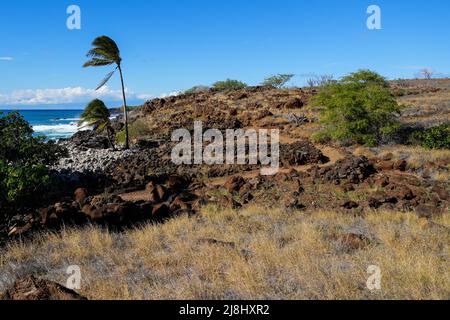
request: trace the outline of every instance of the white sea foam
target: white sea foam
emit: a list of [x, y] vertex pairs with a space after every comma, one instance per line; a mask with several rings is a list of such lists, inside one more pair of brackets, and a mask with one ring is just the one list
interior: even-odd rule
[[37, 125], [33, 126], [33, 129], [36, 134], [40, 135], [44, 135], [50, 138], [62, 138], [69, 137], [76, 133], [79, 129], [77, 123], [73, 122], [72, 123], [66, 124], [44, 125]]
[[80, 118], [63, 118], [59, 119], [51, 119], [50, 121], [54, 122], [67, 121], [78, 121], [82, 119]]

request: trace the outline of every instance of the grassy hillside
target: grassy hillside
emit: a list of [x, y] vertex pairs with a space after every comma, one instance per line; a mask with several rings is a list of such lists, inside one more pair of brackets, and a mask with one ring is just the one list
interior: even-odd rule
[[[311, 106], [310, 101], [321, 88], [292, 88], [250, 87], [226, 90], [209, 90], [153, 100], [130, 111], [130, 132], [133, 144], [139, 148], [105, 168], [104, 173], [109, 180], [94, 179], [94, 183], [72, 196], [73, 191], [59, 202], [30, 214], [26, 224], [14, 223], [0, 258], [0, 292], [16, 280], [32, 274], [64, 284], [67, 278], [65, 271], [69, 265], [80, 265], [82, 272], [82, 294], [91, 299], [450, 299], [450, 273], [448, 269], [450, 236], [450, 149], [431, 150], [409, 140], [411, 132], [450, 122], [450, 79], [428, 80], [401, 80], [390, 82], [391, 89], [402, 108], [398, 119], [403, 129], [375, 147], [335, 142], [315, 142], [311, 137], [324, 127], [319, 121], [319, 108]], [[269, 177], [260, 176], [260, 166], [219, 165], [175, 166], [170, 162], [171, 133], [178, 128], [192, 129], [194, 120], [202, 120], [206, 129], [251, 128], [280, 129], [281, 167], [277, 175]], [[366, 285], [370, 265], [379, 267], [382, 275], [382, 290], [370, 291]], [[75, 225], [67, 217], [74, 214], [87, 223]], [[127, 218], [133, 211], [132, 224]]]

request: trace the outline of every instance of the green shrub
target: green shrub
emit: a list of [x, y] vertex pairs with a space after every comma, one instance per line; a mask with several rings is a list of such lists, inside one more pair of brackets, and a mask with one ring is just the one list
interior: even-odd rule
[[30, 125], [19, 113], [14, 112], [0, 118], [0, 214], [7, 215], [12, 213], [16, 210], [30, 206], [36, 200], [42, 197], [42, 192], [46, 191], [50, 183], [49, 173], [47, 166], [53, 164], [62, 156], [67, 155], [67, 150], [59, 146], [53, 142], [45, 142], [44, 137], [34, 137], [32, 129]]
[[[137, 120], [129, 124], [129, 133], [130, 141], [131, 141], [144, 137], [150, 133], [151, 129], [147, 120], [143, 119], [137, 119]], [[124, 144], [125, 142], [125, 130], [122, 130], [116, 134], [116, 142], [119, 144]]]
[[228, 80], [223, 81], [219, 81], [213, 84], [213, 88], [220, 91], [224, 90], [233, 89], [240, 89], [248, 87], [249, 86], [245, 83], [237, 80], [226, 79]]
[[324, 125], [324, 129], [314, 136], [318, 140], [333, 140], [348, 144], [351, 143], [358, 143], [370, 146], [380, 143], [383, 137], [395, 131], [400, 126], [395, 118], [399, 115], [400, 108], [390, 90], [389, 85], [386, 79], [376, 73], [369, 70], [362, 70], [344, 77], [339, 81], [326, 84], [312, 100], [312, 105], [320, 108], [320, 121]]
[[426, 130], [417, 132], [413, 134], [413, 139], [418, 141], [422, 147], [429, 149], [450, 149], [450, 122], [442, 125], [433, 127]]
[[16, 164], [8, 164], [0, 159], [0, 192], [2, 197], [0, 204], [14, 206], [20, 203], [23, 204], [33, 200], [37, 196], [36, 192], [41, 192], [50, 185], [50, 180], [46, 166], [42, 165], [37, 165], [27, 166]]
[[287, 84], [294, 76], [293, 74], [279, 74], [277, 75], [276, 75], [266, 78], [262, 84], [264, 86], [271, 86], [277, 88], [281, 88]]

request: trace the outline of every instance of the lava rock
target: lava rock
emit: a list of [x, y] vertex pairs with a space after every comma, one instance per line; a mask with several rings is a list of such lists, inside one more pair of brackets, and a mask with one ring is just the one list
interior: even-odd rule
[[33, 276], [30, 276], [26, 278], [17, 280], [12, 287], [8, 289], [2, 294], [0, 294], [0, 300], [26, 300], [30, 301], [35, 300], [60, 300], [58, 301], [67, 300], [88, 300], [74, 291], [66, 288], [54, 282], [48, 281], [49, 280], [38, 279]]

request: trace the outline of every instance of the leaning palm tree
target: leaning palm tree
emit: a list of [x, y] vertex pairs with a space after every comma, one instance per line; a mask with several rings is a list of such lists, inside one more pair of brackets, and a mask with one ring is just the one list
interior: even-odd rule
[[97, 132], [101, 132], [106, 131], [108, 140], [114, 151], [115, 147], [113, 140], [114, 129], [111, 126], [110, 114], [110, 110], [106, 106], [102, 100], [96, 99], [88, 104], [85, 109], [80, 118], [81, 118], [78, 124], [79, 127], [93, 127]]
[[116, 43], [110, 38], [106, 36], [102, 36], [95, 39], [92, 44], [94, 47], [88, 52], [87, 56], [92, 58], [84, 64], [83, 67], [95, 67], [111, 65], [115, 64], [116, 68], [106, 76], [100, 84], [96, 89], [97, 91], [104, 86], [112, 77], [116, 70], [119, 70], [121, 82], [123, 99], [123, 107], [125, 127], [125, 149], [129, 149], [128, 117], [127, 108], [125, 89], [122, 70], [121, 65], [122, 59], [120, 55], [120, 51]]

